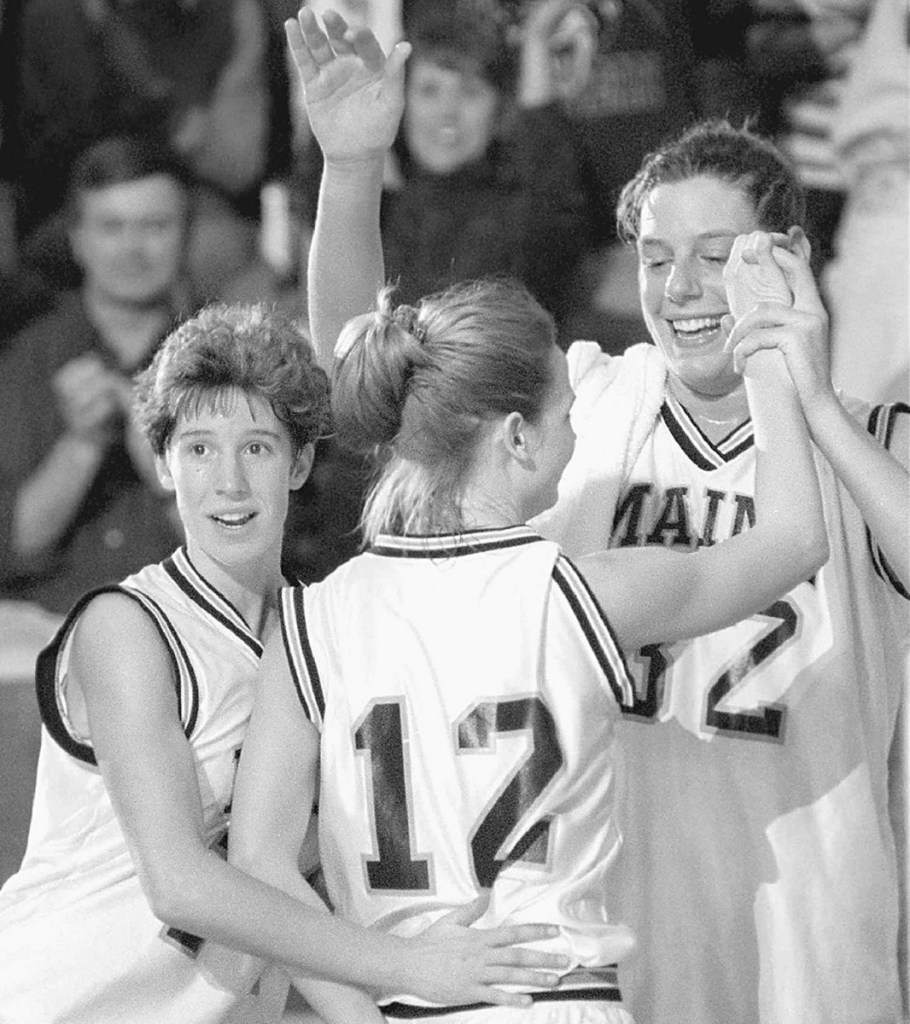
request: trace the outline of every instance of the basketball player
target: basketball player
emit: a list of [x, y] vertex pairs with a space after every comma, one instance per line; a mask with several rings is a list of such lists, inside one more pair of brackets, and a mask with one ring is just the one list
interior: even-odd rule
[[[635, 938], [610, 907], [611, 877], [621, 842], [614, 811], [621, 770], [614, 741], [619, 709], [633, 698], [620, 649], [734, 621], [749, 607], [813, 572], [827, 554], [812, 533], [813, 508], [820, 517], [813, 465], [798, 404], [770, 367], [748, 367], [757, 416], [766, 435], [759, 489], [760, 523], [731, 542], [692, 555], [660, 551], [612, 552], [585, 560], [608, 619], [571, 562], [523, 523], [556, 501], [559, 479], [575, 448], [570, 413], [574, 398], [552, 319], [518, 284], [474, 281], [409, 306], [392, 307], [389, 288], [381, 292], [377, 311], [352, 318], [338, 340], [333, 381], [335, 427], [350, 444], [378, 450], [378, 475], [363, 516], [368, 549], [315, 586], [282, 591], [281, 632], [270, 639], [233, 805], [232, 859], [279, 887], [291, 887], [319, 775], [319, 831], [328, 891], [338, 913], [365, 925], [409, 935], [483, 891], [490, 895], [479, 928], [535, 919], [553, 922], [561, 931], [548, 948], [568, 955], [570, 963], [555, 991], [532, 991], [533, 1007], [512, 1012], [480, 1004], [427, 1004], [406, 987], [380, 1003], [387, 1018], [428, 1016], [457, 1022], [554, 1021], [627, 1022], [614, 967], [631, 952]], [[311, 266], [323, 308], [341, 309], [345, 282], [317, 264], [328, 250], [368, 271], [377, 240], [383, 139], [400, 114], [401, 49], [388, 62], [367, 30], [347, 34], [342, 19], [326, 15], [327, 36], [306, 9], [288, 29], [325, 165]], [[310, 314], [321, 350], [332, 349], [332, 319]], [[322, 1008], [325, 1020], [350, 1019]], [[805, 513], [809, 534], [797, 542]]]
[[[368, 933], [332, 918], [306, 884], [289, 896], [242, 874], [216, 854], [226, 828], [236, 763], [250, 714], [254, 680], [282, 578], [279, 561], [289, 491], [305, 481], [327, 413], [327, 381], [298, 325], [262, 307], [211, 307], [173, 332], [139, 381], [138, 416], [155, 452], [162, 484], [175, 492], [187, 543], [172, 556], [79, 601], [37, 663], [38, 693], [44, 724], [32, 821], [25, 861], [0, 894], [0, 1020], [17, 1024], [122, 1024], [219, 1021], [253, 981], [251, 960], [199, 940], [200, 935], [332, 979], [392, 989], [407, 978], [432, 998], [469, 998], [520, 1005], [522, 998], [491, 986], [554, 980], [523, 965], [562, 964], [562, 958], [497, 945], [549, 935], [543, 926], [483, 933], [461, 928], [413, 940]], [[351, 1020], [381, 1020], [373, 1002], [355, 990], [313, 981], [306, 993], [317, 1008], [325, 987], [336, 1004], [346, 991]]]
[[[588, 545], [697, 547], [726, 539], [747, 526], [753, 513], [756, 434], [745, 389], [717, 325], [729, 308], [720, 271], [734, 236], [758, 228], [790, 236], [775, 252], [790, 274], [795, 306], [757, 315], [741, 328], [784, 347], [816, 447], [832, 559], [818, 573], [734, 627], [690, 642], [645, 648], [634, 661], [637, 699], [620, 729], [629, 758], [630, 818], [620, 876], [620, 905], [638, 931], [646, 954], [632, 964], [627, 987], [636, 1013], [655, 1024], [863, 1024], [900, 1021], [897, 863], [888, 814], [888, 766], [908, 644], [908, 405], [869, 406], [833, 392], [827, 366], [827, 319], [809, 270], [800, 191], [787, 165], [763, 139], [725, 126], [701, 126], [647, 159], [620, 199], [618, 221], [638, 252], [643, 317], [667, 368], [663, 403], [623, 477], [617, 506], [598, 508], [567, 493], [540, 529], [580, 556]], [[609, 452], [579, 471], [590, 480], [609, 469]]]

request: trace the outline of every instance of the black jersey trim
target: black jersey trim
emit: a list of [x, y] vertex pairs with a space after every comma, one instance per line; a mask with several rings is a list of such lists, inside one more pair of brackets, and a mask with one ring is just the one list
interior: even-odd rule
[[[867, 432], [873, 436], [886, 450], [890, 448], [898, 415], [910, 415], [910, 405], [902, 402], [889, 404], [875, 406], [870, 413], [866, 425]], [[870, 530], [867, 525], [866, 530], [867, 546], [875, 573], [898, 594], [905, 599], [910, 600], [910, 592], [891, 567], [876, 543]]]
[[308, 633], [304, 600], [304, 587], [283, 588], [281, 593], [280, 616], [283, 645], [297, 694], [307, 718], [321, 729], [325, 711], [325, 699], [318, 668]]
[[565, 555], [561, 555], [554, 564], [552, 575], [568, 603], [579, 626], [606, 679], [616, 701], [621, 708], [631, 707], [635, 699], [634, 686], [622, 651], [609, 620], [582, 574]]
[[[178, 657], [161, 622], [146, 604], [147, 596], [118, 584], [96, 588], [83, 595], [72, 608], [50, 642], [39, 654], [36, 660], [36, 694], [40, 717], [52, 739], [67, 753], [86, 764], [97, 767], [97, 762], [92, 746], [77, 739], [70, 733], [58, 704], [56, 682], [58, 661], [63, 648], [79, 617], [89, 602], [95, 597], [105, 593], [120, 593], [135, 601], [149, 617], [161, 637], [172, 663], [179, 712], [185, 733], [188, 737], [194, 728], [198, 710], [198, 681], [181, 642], [177, 640], [190, 684], [193, 704], [189, 722], [184, 722], [181, 691], [183, 675]], [[166, 623], [167, 618], [157, 609]]]
[[[245, 623], [243, 617], [233, 604], [196, 569], [183, 547], [175, 554], [162, 561], [163, 568], [181, 590], [205, 612], [246, 645], [260, 659], [263, 652], [262, 644], [253, 634]], [[188, 567], [237, 617], [236, 622], [223, 612], [205, 595], [200, 587], [179, 564], [181, 559], [185, 560]]]
[[660, 411], [661, 417], [683, 453], [699, 468], [706, 471], [711, 471], [731, 462], [755, 445], [752, 421], [749, 417], [732, 430], [717, 443], [712, 442], [702, 430], [687, 409], [669, 394], [665, 399]]

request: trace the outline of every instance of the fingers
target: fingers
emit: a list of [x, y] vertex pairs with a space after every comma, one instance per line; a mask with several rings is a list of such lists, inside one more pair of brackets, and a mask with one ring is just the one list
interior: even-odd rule
[[385, 55], [375, 35], [368, 28], [359, 28], [351, 31], [351, 44], [354, 51], [361, 59], [366, 67], [372, 71], [381, 71], [385, 63]]
[[764, 302], [756, 305], [748, 312], [735, 321], [729, 333], [724, 347], [726, 351], [731, 351], [751, 332], [775, 328], [786, 329], [790, 335], [794, 328], [811, 326], [811, 322], [807, 314], [781, 303], [771, 302]]
[[412, 50], [411, 44], [403, 41], [395, 44], [392, 51], [387, 60], [387, 72], [390, 77], [395, 78], [401, 76], [406, 62]]
[[557, 972], [567, 969], [571, 964], [570, 960], [565, 954], [531, 949], [524, 947], [509, 946], [494, 950], [492, 964], [500, 967], [545, 969]]
[[822, 302], [809, 261], [801, 255], [793, 252], [788, 248], [776, 245], [773, 250], [773, 258], [783, 272], [794, 298], [794, 308], [827, 318], [827, 313]]
[[305, 44], [298, 22], [293, 19], [287, 19], [284, 24], [287, 43], [299, 76], [304, 84], [311, 80], [316, 74], [318, 69]]
[[454, 925], [467, 927], [479, 918], [485, 911], [489, 902], [489, 892], [469, 903], [458, 907], [444, 915], [435, 923]]
[[519, 944], [545, 940], [555, 938], [561, 934], [557, 926], [546, 924], [530, 923], [498, 927], [480, 932], [491, 947], [512, 946]]
[[347, 54], [354, 52], [354, 47], [349, 36], [349, 26], [343, 17], [337, 12], [333, 10], [327, 10], [323, 16], [323, 24], [332, 49], [336, 55]]
[[313, 65], [318, 68], [333, 59], [334, 53], [328, 37], [319, 24], [314, 12], [305, 6], [298, 14], [297, 24], [303, 44], [308, 52], [309, 58]]
[[791, 291], [784, 272], [772, 256], [773, 238], [770, 233], [758, 231], [736, 237], [723, 272], [724, 281], [729, 308], [737, 319], [741, 318], [755, 306], [763, 302], [776, 302], [790, 306], [792, 302]]
[[790, 335], [783, 330], [766, 329], [762, 331], [755, 331], [738, 342], [733, 349], [734, 363], [734, 369], [741, 374], [748, 358], [760, 350], [779, 349], [785, 352], [787, 345], [790, 340]]
[[773, 247], [780, 247], [785, 248], [789, 246], [789, 239], [786, 234], [775, 232], [753, 232], [748, 235], [741, 236], [744, 240], [740, 255], [744, 262], [751, 263], [758, 263], [761, 258], [769, 256]]

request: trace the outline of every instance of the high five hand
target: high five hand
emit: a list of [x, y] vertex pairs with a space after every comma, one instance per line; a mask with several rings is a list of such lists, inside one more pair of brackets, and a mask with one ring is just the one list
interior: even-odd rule
[[385, 151], [394, 140], [403, 111], [404, 66], [411, 49], [408, 43], [398, 42], [387, 58], [369, 28], [351, 28], [337, 12], [326, 11], [321, 28], [312, 10], [302, 7], [296, 18], [286, 20], [285, 28], [290, 50], [302, 84], [310, 125], [327, 161], [345, 162]]

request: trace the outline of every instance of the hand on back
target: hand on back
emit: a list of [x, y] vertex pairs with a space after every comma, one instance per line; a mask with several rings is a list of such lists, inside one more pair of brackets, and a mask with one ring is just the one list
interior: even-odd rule
[[319, 25], [313, 12], [304, 6], [296, 19], [289, 19], [285, 24], [288, 42], [303, 88], [310, 126], [327, 160], [341, 162], [354, 160], [387, 150], [395, 139], [404, 106], [404, 65], [410, 50], [409, 44], [400, 41], [387, 58], [372, 32], [366, 28], [351, 28], [339, 14], [329, 10], [324, 16], [324, 31]]

